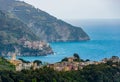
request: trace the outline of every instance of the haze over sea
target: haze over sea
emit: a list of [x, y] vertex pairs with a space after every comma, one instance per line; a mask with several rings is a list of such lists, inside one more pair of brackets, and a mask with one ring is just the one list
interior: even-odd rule
[[74, 25], [82, 27], [85, 32], [89, 35], [91, 39], [90, 41], [76, 42], [60, 42], [50, 43], [55, 53], [54, 55], [43, 56], [31, 57], [22, 57], [23, 59], [31, 61], [38, 60], [43, 60], [41, 61], [46, 62], [53, 63], [58, 62], [65, 57], [69, 57], [73, 55], [74, 53], [78, 53], [81, 58], [84, 59], [89, 59], [93, 61], [98, 61], [103, 59], [104, 58], [108, 58], [112, 56], [119, 56], [120, 58], [120, 19], [101, 19], [97, 20], [93, 19], [95, 20], [73, 20], [68, 22]]

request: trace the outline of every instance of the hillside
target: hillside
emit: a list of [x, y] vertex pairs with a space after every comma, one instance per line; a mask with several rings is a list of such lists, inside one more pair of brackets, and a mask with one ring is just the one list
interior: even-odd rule
[[69, 24], [52, 16], [45, 12], [39, 9], [37, 9], [30, 5], [24, 2], [12, 0], [0, 0], [0, 9], [4, 11], [5, 12], [9, 12], [11, 16], [12, 17], [16, 17], [24, 23], [27, 24], [27, 25], [33, 32], [34, 33], [42, 40], [51, 42], [62, 41], [74, 41], [89, 40], [89, 36], [79, 27], [76, 27]]
[[[4, 54], [4, 56], [6, 56], [8, 52], [14, 52], [15, 50], [15, 48], [19, 50], [20, 53], [23, 53], [20, 55], [25, 55], [26, 53], [30, 55], [33, 54], [31, 55], [45, 55], [52, 52], [52, 50], [50, 46], [48, 46], [45, 42], [44, 45], [42, 47], [42, 51], [40, 48], [39, 50], [37, 46], [33, 46], [35, 45], [39, 44], [38, 43], [39, 38], [30, 30], [29, 29], [26, 24], [23, 23], [19, 20], [15, 18], [11, 18], [10, 16], [6, 14], [1, 11], [0, 12], [0, 54]], [[30, 47], [28, 47], [29, 45], [26, 44], [25, 46], [26, 41], [27, 43], [28, 41], [30, 45], [31, 42], [31, 45], [34, 41], [34, 45], [33, 45]], [[26, 51], [27, 50], [29, 51]], [[31, 52], [32, 50], [32, 53]]]
[[1, 39], [0, 37], [0, 42], [2, 42], [6, 44], [11, 43], [16, 43], [17, 40], [23, 37], [24, 37], [29, 40], [38, 40], [38, 38], [35, 34], [31, 32], [32, 31], [28, 29], [27, 25], [23, 23], [19, 20], [18, 20], [15, 18], [11, 18], [7, 15], [1, 11], [0, 12], [0, 30], [1, 34], [0, 32]]
[[14, 71], [15, 70], [15, 66], [11, 64], [5, 59], [2, 57], [0, 57], [0, 71], [3, 70], [10, 70]]
[[86, 66], [82, 69], [80, 70], [64, 71], [58, 72], [60, 71], [55, 71], [55, 70], [47, 67], [39, 68], [41, 69], [31, 70], [23, 70], [19, 72], [7, 71], [8, 72], [4, 71], [0, 71], [0, 82], [120, 82], [120, 64], [119, 62], [115, 62], [109, 61], [106, 63], [95, 65], [90, 65]]

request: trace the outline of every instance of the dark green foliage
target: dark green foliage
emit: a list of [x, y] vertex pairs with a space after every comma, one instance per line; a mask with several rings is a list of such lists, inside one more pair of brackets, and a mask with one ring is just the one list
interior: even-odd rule
[[21, 58], [18, 59], [20, 60], [24, 63], [30, 63], [30, 62], [25, 60]]
[[36, 60], [32, 63], [37, 63], [37, 65], [43, 64], [42, 63], [42, 61], [38, 60]]
[[76, 53], [75, 54], [74, 52], [73, 57], [75, 57], [74, 61], [79, 62], [86, 62], [78, 56], [80, 55]]
[[65, 58], [61, 60], [61, 62], [66, 61], [68, 61], [68, 58], [66, 56]]
[[[76, 53], [75, 53], [73, 55], [74, 58], [73, 61], [80, 62], [86, 62], [78, 56], [80, 55]], [[66, 57], [62, 59], [61, 62], [68, 61], [68, 58]], [[88, 59], [87, 61], [89, 61]]]
[[78, 59], [80, 59], [79, 55], [76, 53], [74, 53], [73, 56]]
[[15, 66], [9, 63], [5, 58], [1, 57], [0, 58], [0, 70], [10, 70], [14, 71], [15, 70]]
[[[88, 66], [83, 69], [83, 75], [84, 75], [86, 80], [89, 82], [119, 82], [120, 80], [120, 67], [119, 69], [120, 65], [119, 67], [113, 67], [109, 65], [105, 64], [101, 64], [99, 65], [92, 65]], [[112, 64], [114, 64], [113, 62]], [[117, 74], [117, 78], [116, 76]]]
[[87, 62], [91, 60], [87, 59], [85, 61]]
[[112, 61], [110, 60], [108, 61], [107, 62], [108, 65], [112, 65]]
[[[112, 65], [105, 64], [94, 65], [90, 65], [85, 67], [81, 70], [75, 71], [70, 71], [64, 72], [66, 71], [60, 71], [62, 72], [55, 71], [52, 69], [45, 67], [41, 69], [33, 70], [22, 70], [21, 72], [5, 71], [0, 71], [0, 75], [1, 77], [0, 79], [4, 82], [4, 81], [7, 82], [120, 82], [120, 65], [117, 63], [112, 63]], [[117, 65], [115, 66], [111, 66], [113, 65]]]
[[73, 60], [79, 62], [83, 59], [80, 59], [79, 55], [76, 53], [75, 53], [72, 55], [76, 58]]

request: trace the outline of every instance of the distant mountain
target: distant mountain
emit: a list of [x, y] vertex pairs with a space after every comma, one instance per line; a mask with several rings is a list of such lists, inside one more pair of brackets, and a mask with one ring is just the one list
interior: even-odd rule
[[[40, 39], [27, 27], [28, 26], [16, 18], [10, 17], [8, 13], [7, 14], [3, 13], [0, 9], [0, 54], [4, 54], [4, 56], [6, 56], [8, 52], [14, 52], [16, 48], [20, 53], [23, 53], [20, 55], [45, 55], [51, 53], [52, 53], [52, 49], [51, 48], [47, 43], [37, 41]], [[42, 44], [42, 46], [40, 47], [38, 47], [40, 45]], [[34, 46], [37, 45], [38, 45], [38, 46]], [[28, 43], [29, 41], [29, 45]], [[43, 49], [40, 49], [41, 48]]]
[[27, 24], [28, 28], [40, 38], [41, 40], [50, 42], [63, 41], [78, 41], [87, 40], [91, 39], [89, 37], [80, 27], [76, 27], [69, 24], [52, 16], [45, 12], [30, 5], [24, 2], [16, 0], [0, 0], [0, 10], [4, 11], [5, 13], [8, 12], [11, 17], [15, 17], [22, 21], [23, 23]]

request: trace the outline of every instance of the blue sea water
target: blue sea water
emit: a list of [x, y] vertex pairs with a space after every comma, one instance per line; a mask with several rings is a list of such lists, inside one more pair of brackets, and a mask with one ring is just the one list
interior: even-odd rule
[[76, 42], [60, 42], [50, 43], [55, 53], [54, 55], [43, 56], [31, 57], [21, 57], [24, 59], [30, 61], [39, 60], [43, 60], [41, 61], [46, 62], [53, 63], [58, 62], [65, 57], [69, 57], [73, 55], [74, 53], [78, 53], [81, 58], [84, 59], [89, 59], [93, 61], [99, 61], [103, 59], [104, 58], [110, 58], [112, 56], [119, 56], [120, 58], [120, 20], [90, 20], [84, 21], [73, 21], [71, 22], [73, 25], [82, 26], [83, 29], [87, 32], [91, 39], [90, 41]]

